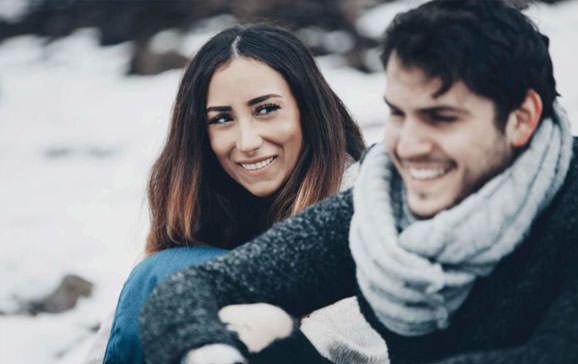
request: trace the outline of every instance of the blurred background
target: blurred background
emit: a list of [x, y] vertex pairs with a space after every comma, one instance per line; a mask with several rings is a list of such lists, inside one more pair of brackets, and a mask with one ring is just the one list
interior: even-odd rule
[[[171, 108], [184, 65], [207, 39], [222, 29], [241, 22], [268, 21], [290, 28], [312, 49], [327, 79], [362, 127], [368, 144], [379, 140], [387, 112], [382, 100], [385, 81], [378, 57], [378, 39], [395, 14], [423, 1], [401, 0], [0, 0], [0, 282], [0, 357], [3, 362], [45, 364], [82, 363], [100, 320], [113, 310], [122, 284], [133, 266], [141, 259], [148, 222], [145, 189], [149, 169], [158, 153], [166, 133]], [[561, 101], [573, 121], [573, 132], [578, 135], [578, 0], [536, 1], [525, 11], [549, 37]]]

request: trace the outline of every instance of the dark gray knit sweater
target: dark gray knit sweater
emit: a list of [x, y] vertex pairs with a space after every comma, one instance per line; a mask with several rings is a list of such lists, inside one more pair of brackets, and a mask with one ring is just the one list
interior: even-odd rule
[[[355, 285], [354, 264], [348, 248], [348, 230], [353, 208], [350, 191], [335, 196], [274, 227], [253, 241], [212, 262], [177, 273], [156, 288], [145, 305], [141, 317], [141, 332], [147, 362], [156, 364], [175, 363], [189, 349], [216, 342], [232, 344], [244, 351], [243, 345], [217, 320], [217, 309], [229, 304], [253, 302], [267, 302], [280, 306], [291, 314], [298, 316], [357, 293], [364, 316], [386, 340], [392, 364], [419, 363], [458, 364], [492, 363], [571, 364], [578, 363], [578, 161], [574, 157], [564, 185], [549, 207], [536, 220], [527, 238], [516, 251], [501, 261], [490, 276], [477, 281], [466, 301], [454, 316], [448, 329], [418, 337], [404, 337], [390, 331], [379, 322]], [[574, 143], [574, 155], [578, 157], [578, 143]], [[296, 357], [295, 363], [306, 362]]]

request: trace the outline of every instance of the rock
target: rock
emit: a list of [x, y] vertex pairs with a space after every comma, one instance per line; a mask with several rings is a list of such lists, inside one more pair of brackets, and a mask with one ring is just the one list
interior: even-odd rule
[[189, 58], [174, 50], [170, 50], [165, 52], [156, 52], [150, 47], [148, 39], [144, 42], [134, 42], [132, 56], [129, 66], [128, 74], [133, 75], [155, 75], [171, 69], [184, 68], [189, 61]]
[[57, 288], [52, 292], [43, 298], [32, 300], [28, 302], [23, 302], [22, 308], [19, 312], [31, 315], [35, 315], [41, 313], [61, 313], [69, 310], [75, 307], [80, 297], [90, 297], [93, 290], [93, 283], [77, 275], [71, 274], [67, 274], [61, 281]]
[[[227, 0], [173, 0], [169, 1], [147, 0], [118, 0], [96, 1], [74, 0], [36, 0], [31, 2], [27, 13], [16, 22], [0, 20], [0, 42], [7, 37], [23, 34], [36, 34], [51, 40], [71, 34], [75, 29], [89, 27], [98, 29], [101, 45], [111, 45], [127, 41], [134, 41], [128, 74], [153, 75], [169, 69], [184, 67], [189, 59], [175, 50], [168, 52], [159, 52], [149, 49], [151, 40], [157, 33], [170, 29], [185, 32], [203, 19], [229, 13], [242, 22], [268, 21], [285, 26], [295, 31], [311, 28], [329, 32], [345, 33], [353, 46], [341, 52], [349, 65], [363, 71], [371, 72], [373, 68], [367, 65], [367, 54], [377, 47], [380, 39], [371, 39], [359, 33], [355, 25], [358, 17], [366, 10], [379, 4], [396, 0], [245, 0], [241, 1]], [[312, 44], [303, 39], [316, 56], [334, 52], [336, 50], [326, 44]], [[538, 0], [505, 0], [517, 7], [522, 8]], [[566, 0], [540, 0], [549, 3], [561, 2]]]

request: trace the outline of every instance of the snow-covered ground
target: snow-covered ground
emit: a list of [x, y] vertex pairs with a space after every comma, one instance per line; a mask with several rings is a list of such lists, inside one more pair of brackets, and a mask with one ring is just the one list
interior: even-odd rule
[[[145, 186], [148, 172], [164, 138], [171, 108], [181, 71], [172, 71], [153, 77], [124, 77], [130, 44], [104, 48], [97, 47], [93, 30], [81, 30], [66, 38], [44, 47], [41, 38], [19, 37], [0, 44], [0, 277], [0, 311], [12, 311], [17, 305], [18, 300], [42, 296], [54, 288], [65, 273], [76, 273], [96, 283], [92, 298], [81, 300], [74, 310], [58, 315], [42, 314], [36, 317], [0, 316], [0, 356], [2, 361], [14, 364], [50, 364], [81, 363], [89, 344], [88, 329], [113, 308], [120, 288], [130, 269], [140, 258], [148, 222], [146, 211]], [[556, 6], [537, 6], [527, 12], [551, 39], [551, 49], [562, 102], [573, 120], [578, 120], [578, 48], [578, 0], [572, 0]], [[384, 87], [383, 74], [365, 75], [345, 67], [334, 56], [319, 59], [324, 73], [362, 126], [369, 142], [379, 140], [386, 111], [381, 99]], [[378, 7], [360, 20], [359, 28], [370, 34], [379, 34], [394, 13], [408, 4]], [[188, 34], [184, 46], [192, 53], [214, 30]], [[578, 122], [574, 122], [573, 131], [578, 133]]]

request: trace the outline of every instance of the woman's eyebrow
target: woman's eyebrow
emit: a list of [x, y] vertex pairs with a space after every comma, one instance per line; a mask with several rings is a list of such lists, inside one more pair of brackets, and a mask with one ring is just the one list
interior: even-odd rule
[[[249, 100], [247, 103], [248, 106], [252, 106], [256, 104], [260, 103], [270, 98], [282, 98], [282, 96], [277, 94], [268, 94], [260, 96], [259, 96]], [[233, 109], [229, 106], [209, 106], [211, 107], [207, 107], [206, 112], [208, 113], [212, 111], [219, 112], [227, 112], [232, 110]]]
[[207, 113], [212, 111], [219, 112], [225, 112], [230, 111], [233, 109], [229, 106], [209, 106], [211, 107], [207, 107], [206, 111]]
[[276, 94], [268, 94], [261, 96], [251, 99], [247, 102], [247, 105], [251, 106], [257, 104], [266, 100], [270, 98], [280, 98], [283, 96]]

